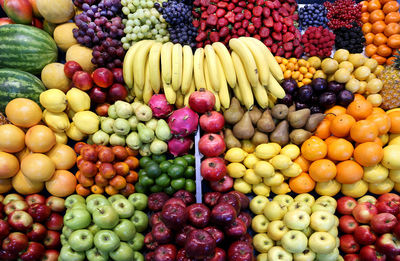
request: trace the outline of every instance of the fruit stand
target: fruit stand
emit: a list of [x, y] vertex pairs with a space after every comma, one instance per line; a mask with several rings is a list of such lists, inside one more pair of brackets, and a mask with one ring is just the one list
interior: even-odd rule
[[400, 4], [393, 0], [346, 0], [298, 2], [294, 0], [57, 0], [0, 0], [0, 260], [121, 261], [254, 261], [304, 260], [339, 261], [400, 260], [400, 95], [399, 91], [400, 69]]

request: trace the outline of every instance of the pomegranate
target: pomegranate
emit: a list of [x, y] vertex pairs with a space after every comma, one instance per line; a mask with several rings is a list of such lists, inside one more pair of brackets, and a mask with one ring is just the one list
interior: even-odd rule
[[168, 124], [171, 130], [172, 134], [178, 137], [185, 137], [191, 134], [197, 130], [197, 128], [199, 117], [195, 112], [188, 107], [184, 107], [173, 112], [169, 118], [168, 119]]
[[218, 181], [222, 179], [226, 174], [227, 170], [226, 167], [225, 162], [222, 158], [218, 157], [211, 157], [213, 158], [208, 158], [202, 161], [201, 166], [201, 174], [204, 179], [208, 181]]
[[192, 109], [198, 113], [204, 113], [212, 110], [215, 104], [215, 97], [213, 93], [204, 89], [205, 88], [202, 88], [198, 91], [196, 91], [191, 94], [189, 98], [189, 105]]
[[207, 157], [216, 157], [224, 153], [226, 148], [224, 140], [220, 135], [216, 134], [206, 134], [201, 137], [199, 143], [199, 151], [204, 155]]
[[222, 114], [216, 111], [210, 111], [208, 112], [207, 112], [201, 116], [199, 121], [201, 129], [209, 133], [216, 133], [220, 131], [221, 131], [225, 124], [224, 117]]
[[164, 94], [154, 94], [150, 99], [148, 104], [152, 110], [154, 117], [159, 118], [164, 118], [168, 116], [173, 110], [173, 105], [172, 105], [168, 103]]
[[220, 192], [222, 193], [227, 192], [232, 189], [233, 185], [233, 180], [230, 176], [226, 175], [223, 178], [218, 181], [214, 181], [210, 182], [210, 186], [213, 191]]

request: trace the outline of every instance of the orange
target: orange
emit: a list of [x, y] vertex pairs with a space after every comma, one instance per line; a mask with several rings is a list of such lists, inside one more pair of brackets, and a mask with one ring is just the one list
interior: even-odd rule
[[400, 13], [398, 12], [391, 12], [387, 14], [386, 13], [385, 22], [387, 24], [392, 23], [396, 23], [400, 22]]
[[329, 145], [333, 142], [339, 139], [340, 138], [333, 136], [328, 137], [326, 140], [325, 138], [325, 142], [328, 146], [329, 149]]
[[292, 191], [299, 194], [309, 192], [313, 190], [315, 186], [315, 181], [311, 178], [309, 174], [303, 172], [299, 175], [289, 180], [289, 186]]
[[374, 42], [373, 43], [377, 46], [379, 46], [386, 43], [387, 41], [387, 37], [381, 32], [380, 32], [376, 34], [374, 38]]
[[368, 12], [364, 12], [363, 14], [362, 12], [361, 19], [362, 24], [363, 23], [367, 23], [369, 20], [369, 13]]
[[372, 29], [372, 24], [368, 22], [369, 23], [364, 23], [362, 27], [362, 32], [365, 34], [370, 33]]
[[325, 182], [335, 178], [337, 170], [335, 165], [331, 160], [325, 159], [321, 159], [314, 161], [310, 166], [309, 173], [312, 179], [317, 182]]
[[354, 117], [355, 121], [356, 120], [366, 119], [372, 112], [373, 107], [371, 103], [368, 101], [364, 99], [359, 99], [352, 102], [351, 102], [347, 108], [347, 113]]
[[372, 44], [368, 44], [365, 49], [365, 52], [368, 57], [370, 57], [376, 53], [378, 48], [376, 45]]
[[381, 9], [381, 2], [380, 4], [379, 0], [371, 0], [373, 1], [369, 1], [367, 10], [369, 11], [367, 12], [371, 12], [375, 10]]
[[354, 148], [352, 144], [348, 141], [342, 138], [339, 138], [328, 145], [328, 150], [327, 154], [329, 159], [337, 161], [342, 161], [350, 159], [353, 153]]
[[397, 12], [399, 9], [399, 3], [396, 1], [390, 1], [386, 3], [385, 3], [382, 9], [382, 11], [386, 14], [390, 13], [391, 12]]
[[367, 120], [374, 122], [378, 128], [379, 134], [380, 135], [386, 134], [390, 129], [391, 125], [391, 121], [389, 116], [385, 113], [374, 113], [367, 117]]
[[383, 11], [381, 10], [374, 10], [374, 11], [370, 13], [369, 18], [370, 23], [374, 23], [378, 21], [383, 21], [385, 17], [385, 15]]
[[322, 159], [326, 156], [327, 152], [327, 146], [325, 142], [323, 140], [316, 136], [312, 136], [302, 144], [301, 148], [301, 152], [303, 157], [308, 160], [313, 161], [320, 159]]
[[386, 60], [386, 58], [376, 54], [375, 53], [372, 57], [371, 55], [371, 58], [375, 59], [380, 65], [385, 64]]
[[357, 122], [352, 126], [352, 127], [350, 131], [350, 135], [353, 140], [358, 143], [371, 142], [375, 140], [379, 133], [378, 129], [375, 123], [366, 120], [362, 120]]
[[366, 40], [366, 45], [372, 44], [373, 43], [374, 37], [375, 35], [372, 33], [368, 33], [364, 36]]
[[310, 164], [310, 162], [302, 156], [301, 155], [295, 159], [294, 162], [295, 163], [296, 163], [301, 167], [302, 171], [307, 172], [309, 168]]
[[363, 175], [363, 169], [357, 162], [349, 160], [341, 162], [335, 167], [337, 168], [337, 172], [336, 179], [339, 183], [344, 184], [351, 184], [356, 182], [362, 179]]
[[384, 30], [386, 26], [385, 22], [383, 21], [377, 21], [372, 24], [372, 33], [376, 34], [378, 33], [382, 33]]
[[394, 111], [389, 113], [388, 114], [389, 118], [390, 116], [391, 122], [390, 133], [399, 134], [400, 132], [400, 111]]
[[400, 32], [400, 25], [397, 23], [388, 23], [384, 31], [384, 34], [388, 37], [395, 34], [399, 34]]
[[381, 108], [379, 107], [374, 107], [373, 110], [372, 114], [380, 113], [385, 114], [387, 113]]
[[391, 56], [392, 50], [392, 49], [385, 44], [383, 44], [379, 46], [377, 52], [378, 55], [385, 57]]
[[315, 132], [315, 136], [320, 137], [318, 138], [324, 139], [328, 138], [331, 134], [330, 133], [330, 126], [331, 122], [327, 119], [325, 118], [318, 126]]
[[388, 39], [388, 46], [392, 48], [400, 48], [400, 34], [395, 34], [397, 35], [391, 35]]
[[362, 13], [367, 12], [368, 8], [368, 1], [362, 1], [360, 2], [361, 6], [361, 11], [364, 12]]
[[327, 114], [325, 118], [326, 119], [332, 120], [336, 116], [347, 113], [346, 112], [346, 108], [338, 105], [336, 105], [331, 108], [325, 111], [325, 114]]
[[381, 138], [378, 136], [373, 142], [377, 144], [378, 144], [381, 148], [384, 144]]
[[348, 136], [349, 133], [351, 128], [356, 121], [351, 115], [347, 114], [342, 114], [333, 119], [331, 123], [330, 130], [333, 135], [337, 137], [344, 137]]
[[373, 142], [366, 142], [357, 146], [354, 151], [354, 159], [361, 165], [367, 167], [372, 166], [377, 164], [382, 160], [383, 156], [383, 150], [381, 145], [380, 147], [377, 143]]

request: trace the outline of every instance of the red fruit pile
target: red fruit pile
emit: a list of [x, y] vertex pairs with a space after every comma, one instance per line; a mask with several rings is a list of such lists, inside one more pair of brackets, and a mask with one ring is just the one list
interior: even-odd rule
[[297, 4], [295, 0], [276, 0], [272, 1], [262, 0], [250, 0], [246, 1], [240, 0], [228, 0], [212, 2], [209, 0], [194, 0], [194, 11], [192, 11], [194, 18], [193, 25], [198, 28], [197, 47], [202, 47], [213, 42], [220, 41], [227, 45], [230, 39], [242, 36], [250, 36], [258, 39], [264, 42], [264, 44], [270, 48], [274, 55], [289, 57], [293, 56], [298, 57], [302, 54], [302, 48], [300, 45], [300, 32], [294, 25], [294, 21], [298, 21], [298, 16], [295, 12], [297, 8]]
[[330, 31], [326, 28], [320, 27], [309, 27], [306, 31], [302, 36], [301, 41], [304, 46], [304, 51], [307, 56], [311, 56], [328, 57], [330, 56], [335, 43], [335, 34]]
[[20, 260], [24, 261], [33, 260], [57, 260], [59, 255], [59, 249], [61, 246], [60, 232], [63, 226], [63, 217], [60, 213], [64, 211], [64, 199], [52, 196], [46, 199], [44, 196], [37, 194], [30, 195], [25, 198], [17, 194], [9, 194], [3, 198], [0, 198], [0, 260]]
[[323, 4], [327, 10], [327, 17], [329, 21], [328, 24], [329, 28], [333, 30], [343, 27], [350, 28], [352, 27], [354, 22], [361, 26], [361, 4], [357, 4], [354, 0], [337, 0], [333, 3], [327, 1]]
[[340, 238], [340, 250], [346, 253], [343, 260], [397, 260], [400, 255], [400, 196], [393, 193], [387, 193], [380, 196], [377, 201], [373, 196], [367, 196], [358, 200], [358, 202], [354, 199], [350, 197], [342, 197], [337, 202], [337, 211], [342, 215], [339, 220], [339, 229], [343, 235]]
[[120, 193], [126, 197], [135, 192], [134, 184], [138, 179], [138, 175], [136, 171], [134, 171], [139, 165], [139, 161], [135, 156], [137, 153], [128, 148], [120, 146], [108, 147], [100, 145], [91, 145], [81, 142], [77, 142], [74, 147], [75, 151], [79, 155], [77, 159], [77, 164], [78, 170], [75, 175], [79, 184], [77, 185], [76, 190], [77, 194], [85, 197], [92, 193], [97, 194], [107, 193], [108, 195], [112, 195]]
[[[151, 232], [146, 235], [144, 241], [147, 248], [150, 252], [146, 256], [146, 260], [155, 261], [176, 260], [180, 261], [193, 260], [254, 260], [251, 236], [246, 232], [251, 224], [251, 216], [242, 211], [248, 207], [249, 203], [249, 199], [243, 194], [239, 192], [230, 192], [226, 194], [222, 194], [218, 192], [209, 192], [204, 195], [204, 204], [199, 203], [195, 203], [194, 195], [184, 190], [180, 190], [175, 193], [171, 199], [165, 192], [150, 194], [148, 201], [148, 206], [150, 210], [154, 212], [150, 219]], [[227, 253], [222, 247], [227, 247]]]

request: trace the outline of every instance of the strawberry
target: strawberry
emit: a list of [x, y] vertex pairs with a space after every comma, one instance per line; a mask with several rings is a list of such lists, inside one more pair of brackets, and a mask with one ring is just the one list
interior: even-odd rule
[[219, 33], [217, 32], [211, 32], [209, 36], [209, 37], [212, 43], [213, 42], [218, 42], [220, 39]]
[[226, 25], [225, 27], [222, 27], [219, 31], [219, 35], [220, 37], [224, 37], [228, 35], [230, 30], [229, 29]]
[[232, 3], [237, 4], [239, 1], [240, 0], [231, 0]]
[[275, 10], [276, 9], [277, 9], [281, 7], [281, 4], [279, 0], [274, 0], [273, 2]]
[[244, 28], [240, 28], [238, 31], [238, 35], [240, 36], [244, 36], [246, 32]]
[[264, 5], [265, 0], [257, 0], [256, 2], [256, 6], [260, 6]]
[[235, 16], [235, 21], [240, 21], [244, 19], [245, 18], [243, 13], [237, 13]]
[[254, 7], [252, 11], [253, 15], [258, 17], [262, 15], [263, 9], [261, 6], [258, 6]]
[[234, 23], [235, 21], [235, 14], [233, 12], [229, 12], [224, 16], [230, 23]]
[[209, 5], [206, 12], [209, 14], [211, 14], [215, 13], [218, 8], [216, 7], [218, 6], [213, 5]]
[[218, 18], [223, 17], [226, 13], [227, 12], [223, 9], [219, 9], [216, 11], [216, 15]]
[[200, 25], [200, 30], [205, 31], [207, 26], [207, 25], [205, 20], [201, 20]]
[[202, 48], [204, 46], [203, 42], [197, 42], [196, 44], [196, 48]]
[[271, 37], [267, 37], [269, 38], [266, 38], [263, 42], [266, 46], [271, 47], [273, 43], [273, 41]]
[[252, 17], [252, 18], [251, 20], [255, 27], [256, 28], [260, 28], [262, 26], [262, 22], [260, 17]]
[[282, 30], [282, 24], [278, 22], [276, 22], [273, 27], [274, 29], [274, 31], [279, 32]]
[[222, 17], [223, 18], [219, 18], [217, 23], [220, 27], [224, 27], [224, 26], [228, 25], [229, 22], [228, 21], [226, 18]]
[[229, 11], [232, 11], [235, 7], [236, 6], [232, 3], [229, 3], [227, 7], [228, 12]]
[[289, 16], [289, 13], [285, 8], [281, 7], [278, 9], [278, 11], [281, 15], [281, 16], [285, 17]]
[[207, 25], [211, 26], [215, 26], [217, 24], [217, 20], [218, 20], [215, 14], [211, 14], [206, 18], [208, 19], [206, 21]]
[[193, 11], [192, 12], [192, 16], [195, 18], [199, 18], [200, 17], [200, 13]]
[[244, 10], [243, 15], [244, 13], [244, 18], [248, 20], [250, 20], [252, 16], [252, 13], [248, 10]]
[[253, 34], [254, 33], [256, 28], [255, 27], [253, 24], [249, 24], [247, 28], [247, 31], [251, 34]]
[[242, 13], [243, 9], [242, 7], [238, 7], [238, 6], [234, 8], [233, 11], [235, 13]]
[[286, 25], [284, 24], [283, 23], [282, 29], [282, 33], [286, 33], [288, 29]]
[[206, 45], [212, 44], [211, 43], [211, 41], [209, 40], [207, 40], [203, 43]]
[[285, 33], [282, 37], [283, 42], [288, 42], [294, 40], [294, 34], [290, 32], [286, 32], [288, 33]]
[[283, 23], [289, 27], [294, 25], [292, 24], [294, 24], [292, 19], [289, 17], [284, 17], [283, 19]]
[[276, 54], [278, 47], [278, 45], [276, 44], [272, 44], [271, 48], [271, 52], [274, 54]]
[[200, 5], [206, 7], [208, 7], [210, 5], [210, 1], [208, 0], [200, 0]]
[[254, 8], [254, 4], [250, 3], [248, 5], [247, 3], [247, 8], [248, 10], [252, 10]]
[[202, 12], [201, 17], [203, 19], [207, 19], [208, 17], [208, 13], [206, 12]]
[[300, 40], [298, 39], [294, 39], [293, 41], [293, 45], [296, 47], [300, 45]]
[[263, 13], [263, 15], [266, 19], [267, 18], [269, 17], [271, 12], [269, 8], [267, 7], [263, 7], [263, 11], [262, 9]]
[[259, 30], [260, 37], [265, 38], [269, 36], [270, 32], [270, 30], [266, 27], [261, 27]]
[[242, 28], [247, 28], [249, 25], [249, 20], [243, 20], [242, 23]]
[[253, 38], [260, 40], [261, 40], [261, 37], [260, 36], [256, 34], [257, 35], [253, 35]]
[[194, 6], [200, 6], [200, 0], [194, 0], [193, 3]]
[[200, 25], [200, 21], [198, 20], [193, 20], [192, 23], [194, 27], [198, 28]]
[[241, 28], [241, 22], [236, 22], [234, 25], [234, 29], [239, 30], [237, 29]]
[[284, 55], [285, 58], [289, 59], [292, 55], [292, 51], [288, 51], [290, 52], [285, 52]]
[[276, 56], [282, 56], [284, 53], [284, 49], [281, 47], [279, 47], [276, 52]]
[[243, 7], [243, 8], [246, 7], [246, 2], [244, 1], [240, 1], [238, 4], [238, 6]]
[[265, 4], [269, 9], [274, 9], [275, 8], [273, 2], [271, 1], [266, 1]]
[[227, 8], [228, 4], [227, 2], [218, 2], [217, 5], [217, 7], [222, 8]]
[[246, 2], [251, 3], [255, 3], [255, 0], [249, 0]]
[[272, 17], [275, 22], [279, 22], [280, 21], [280, 17], [281, 17], [279, 13], [275, 10], [273, 10], [272, 13]]
[[271, 36], [273, 36], [271, 37], [277, 41], [281, 41], [282, 39], [282, 34], [279, 32], [272, 32]]
[[285, 51], [289, 51], [288, 52], [293, 50], [293, 43], [291, 42], [287, 42], [283, 44], [283, 48]]
[[269, 27], [273, 27], [274, 23], [273, 18], [270, 16], [265, 19], [263, 21], [264, 26]]
[[200, 31], [195, 39], [197, 42], [201, 42], [205, 40], [207, 38], [207, 34], [203, 31]]

